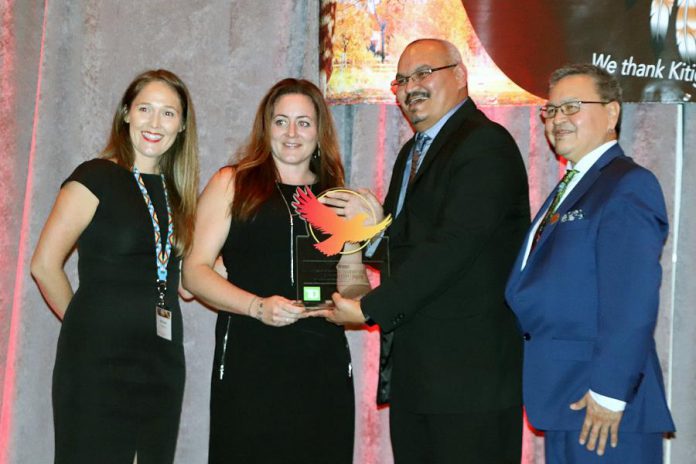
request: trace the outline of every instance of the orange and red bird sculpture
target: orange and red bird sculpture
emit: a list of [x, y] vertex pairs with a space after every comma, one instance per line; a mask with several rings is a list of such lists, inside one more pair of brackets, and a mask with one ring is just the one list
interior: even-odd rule
[[377, 235], [391, 223], [391, 215], [387, 217], [379, 223], [374, 225], [364, 225], [369, 216], [361, 212], [349, 220], [340, 217], [329, 207], [320, 202], [310, 190], [299, 187], [294, 195], [294, 200], [292, 204], [298, 214], [314, 228], [326, 234], [332, 235], [327, 239], [314, 244], [315, 248], [327, 256], [339, 254], [346, 242], [357, 243], [368, 240]]

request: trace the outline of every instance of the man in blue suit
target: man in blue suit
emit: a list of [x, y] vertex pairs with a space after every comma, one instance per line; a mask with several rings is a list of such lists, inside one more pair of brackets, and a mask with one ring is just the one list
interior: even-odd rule
[[616, 140], [621, 108], [621, 89], [617, 81], [603, 69], [590, 65], [569, 65], [551, 75], [548, 103], [542, 109], [546, 134], [555, 151], [569, 162], [569, 171], [538, 212], [522, 246], [506, 288], [506, 299], [517, 316], [524, 340], [523, 395], [529, 422], [545, 433], [546, 463], [662, 463], [662, 434], [675, 430], [666, 401], [661, 371], [653, 336], [658, 311], [661, 276], [660, 255], [669, 230], [662, 191], [654, 175], [625, 155]]

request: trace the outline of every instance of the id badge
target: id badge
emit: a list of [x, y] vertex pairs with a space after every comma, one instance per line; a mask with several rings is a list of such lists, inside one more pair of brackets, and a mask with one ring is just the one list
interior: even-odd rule
[[156, 305], [156, 327], [157, 335], [160, 337], [170, 341], [172, 340], [171, 322], [172, 318], [172, 312], [164, 308]]

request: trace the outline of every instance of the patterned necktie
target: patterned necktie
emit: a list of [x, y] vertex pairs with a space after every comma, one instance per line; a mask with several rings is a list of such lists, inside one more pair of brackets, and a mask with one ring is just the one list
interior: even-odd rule
[[555, 196], [552, 202], [537, 229], [533, 240], [531, 249], [533, 250], [540, 238], [544, 229], [551, 219], [556, 211], [569, 183], [578, 171], [573, 169], [567, 170], [564, 176], [559, 183], [557, 187]]
[[416, 135], [413, 152], [411, 156], [411, 164], [410, 168], [408, 184], [410, 185], [415, 177], [419, 166], [419, 162], [425, 145], [430, 138], [430, 137], [423, 133], [419, 132]]

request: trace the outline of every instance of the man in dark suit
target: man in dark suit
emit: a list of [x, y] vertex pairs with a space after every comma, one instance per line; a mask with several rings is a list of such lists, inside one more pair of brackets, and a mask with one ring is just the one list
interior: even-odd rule
[[[528, 188], [524, 164], [514, 140], [504, 128], [488, 119], [467, 95], [467, 70], [457, 49], [447, 41], [428, 39], [411, 42], [400, 57], [396, 78], [392, 83], [399, 105], [417, 133], [402, 149], [396, 161], [383, 211], [395, 217], [387, 232], [390, 238], [391, 276], [359, 301], [335, 297], [336, 309], [323, 314], [336, 323], [378, 323], [383, 332], [393, 332], [390, 426], [396, 464], [413, 463], [519, 463], [521, 450], [521, 341], [513, 315], [504, 301], [504, 285], [529, 222]], [[336, 207], [348, 207], [338, 195], [326, 202]]]
[[533, 426], [545, 431], [546, 462], [552, 463], [662, 463], [662, 434], [675, 429], [666, 402], [660, 366], [653, 337], [658, 310], [661, 276], [660, 255], [669, 230], [662, 191], [654, 175], [625, 156], [616, 139], [621, 106], [621, 88], [614, 77], [594, 65], [571, 65], [558, 70], [551, 76], [549, 101], [542, 109], [547, 137], [558, 155], [567, 159], [571, 168], [540, 210], [515, 263], [506, 291], [507, 299], [518, 318], [525, 339], [523, 388], [526, 411]]

